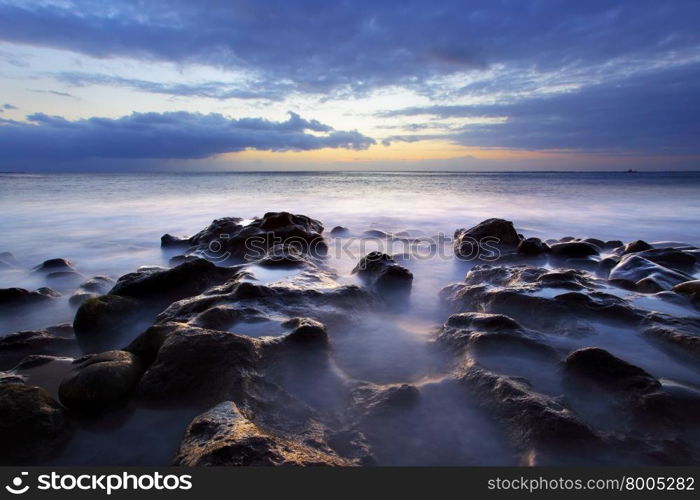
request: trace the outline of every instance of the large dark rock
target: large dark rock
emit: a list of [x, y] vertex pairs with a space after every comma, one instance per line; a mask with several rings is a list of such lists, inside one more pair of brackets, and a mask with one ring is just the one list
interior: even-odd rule
[[188, 323], [194, 325], [200, 323], [200, 315], [215, 307], [234, 308], [238, 310], [236, 314], [241, 321], [251, 320], [256, 321], [273, 316], [290, 318], [304, 316], [309, 316], [324, 323], [344, 321], [375, 307], [377, 303], [376, 295], [363, 288], [355, 285], [343, 285], [336, 280], [336, 276], [328, 272], [315, 269], [296, 274], [286, 279], [266, 285], [245, 281], [231, 281], [222, 286], [212, 288], [205, 294], [174, 303], [157, 317], [157, 323], [172, 321]]
[[692, 279], [689, 275], [669, 269], [637, 255], [633, 255], [624, 256], [619, 263], [611, 270], [608, 278], [612, 281], [628, 287], [632, 287], [638, 291], [642, 292], [655, 293], [664, 290], [668, 290], [678, 284]]
[[438, 341], [453, 347], [467, 350], [471, 357], [494, 354], [499, 355], [515, 355], [519, 357], [535, 357], [543, 361], [555, 361], [559, 359], [555, 349], [548, 345], [541, 335], [524, 328], [511, 318], [500, 314], [474, 313], [469, 312], [451, 315], [438, 334]]
[[592, 347], [575, 350], [568, 356], [564, 365], [564, 372], [565, 380], [569, 386], [581, 391], [589, 391], [593, 388], [600, 390], [635, 396], [642, 394], [647, 394], [658, 390], [661, 386], [659, 381], [642, 369], [616, 357], [603, 349]]
[[598, 255], [599, 251], [598, 248], [591, 244], [581, 241], [574, 241], [570, 242], [558, 243], [550, 246], [550, 251], [553, 256], [560, 258], [584, 258]]
[[81, 344], [88, 350], [99, 350], [112, 344], [117, 340], [139, 320], [143, 304], [132, 298], [115, 295], [104, 295], [99, 297], [88, 299], [78, 308], [74, 321], [74, 328], [75, 334]]
[[257, 360], [259, 342], [254, 339], [230, 333], [172, 324], [151, 328], [126, 349], [147, 361], [155, 353], [155, 359], [138, 384], [136, 389], [138, 398], [155, 401], [190, 402], [202, 400], [212, 402], [228, 399], [238, 390], [243, 379], [255, 366]]
[[[604, 444], [595, 432], [566, 407], [548, 396], [532, 391], [528, 385], [521, 380], [496, 374], [475, 365], [469, 368], [460, 379], [460, 383], [477, 401], [485, 410], [499, 419], [507, 432], [513, 445], [524, 454], [523, 461], [529, 465], [566, 464], [593, 464], [602, 461], [599, 457]], [[576, 450], [575, 454], [570, 453], [572, 449]]]
[[700, 336], [662, 326], [653, 326], [646, 329], [641, 333], [643, 337], [661, 346], [666, 348], [673, 354], [680, 355], [683, 359], [693, 358], [700, 361]]
[[313, 256], [326, 254], [327, 246], [323, 239], [323, 225], [318, 221], [303, 215], [296, 215], [286, 212], [269, 212], [261, 218], [256, 218], [246, 225], [242, 219], [229, 217], [215, 220], [208, 227], [191, 237], [184, 239], [166, 235], [161, 240], [162, 246], [189, 246], [191, 251], [197, 251], [211, 258], [221, 261], [255, 261], [263, 258], [271, 247], [278, 244], [295, 245], [305, 254]]
[[380, 252], [372, 252], [361, 258], [352, 272], [357, 275], [380, 293], [385, 294], [398, 294], [407, 295], [410, 291], [412, 285], [413, 277], [412, 273], [407, 269], [399, 264], [397, 264], [391, 256]]
[[59, 389], [60, 402], [70, 409], [86, 413], [99, 413], [125, 404], [146, 368], [139, 358], [130, 352], [116, 350], [85, 356], [75, 360], [73, 368], [69, 374], [61, 383]]
[[62, 272], [60, 271], [67, 272], [75, 271], [75, 267], [73, 263], [67, 259], [59, 258], [53, 258], [45, 261], [41, 264], [35, 267], [33, 271], [37, 272], [45, 273]]
[[674, 269], [683, 272], [693, 272], [696, 264], [696, 257], [691, 253], [675, 248], [655, 248], [637, 253], [639, 256], [665, 267]]
[[235, 275], [238, 269], [218, 267], [205, 259], [195, 259], [183, 263], [171, 269], [149, 269], [121, 276], [109, 294], [162, 303], [168, 303], [198, 294], [213, 286], [223, 283]]
[[549, 252], [550, 250], [548, 245], [538, 238], [528, 238], [521, 241], [518, 245], [517, 250], [518, 254], [525, 256], [538, 256]]
[[22, 331], [10, 334], [0, 338], [0, 370], [5, 370], [13, 367], [26, 356], [33, 355], [72, 356], [76, 354], [79, 350], [74, 338], [69, 338], [52, 333], [47, 330], [37, 330], [33, 331]]
[[44, 389], [17, 383], [0, 384], [0, 451], [0, 464], [13, 466], [39, 464], [54, 455], [70, 438], [72, 431], [72, 426], [64, 408], [50, 396]]
[[521, 240], [514, 227], [512, 222], [503, 219], [493, 218], [481, 222], [475, 226], [468, 229], [459, 229], [455, 231], [454, 238], [454, 250], [457, 257], [472, 259], [478, 256], [480, 246], [486, 239], [491, 244], [511, 246], [517, 246]]
[[626, 254], [640, 252], [652, 249], [653, 247], [648, 243], [642, 240], [637, 240], [632, 242], [628, 243], [621, 248], [621, 254], [624, 255]]
[[196, 466], [344, 466], [355, 465], [352, 461], [340, 457], [329, 447], [320, 443], [308, 444], [289, 436], [280, 436], [261, 428], [243, 416], [233, 402], [227, 401], [219, 404], [207, 412], [195, 418], [188, 427], [174, 462], [175, 465]]
[[49, 288], [43, 287], [31, 292], [22, 288], [12, 288], [0, 289], [0, 307], [5, 309], [28, 306], [49, 301], [61, 296], [59, 293]]
[[69, 300], [69, 302], [72, 306], [77, 307], [90, 298], [95, 298], [105, 294], [114, 286], [115, 282], [111, 277], [99, 275], [101, 276], [95, 276], [80, 284], [77, 290], [72, 295]]

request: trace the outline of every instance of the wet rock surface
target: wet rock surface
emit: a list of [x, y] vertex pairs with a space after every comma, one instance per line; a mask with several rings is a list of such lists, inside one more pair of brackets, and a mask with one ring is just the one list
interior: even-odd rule
[[[700, 330], [697, 249], [687, 244], [609, 241], [571, 236], [546, 242], [517, 232], [512, 222], [495, 218], [456, 232], [453, 249], [459, 282], [445, 280], [429, 322], [411, 313], [430, 300], [415, 287], [422, 279], [408, 253], [375, 252], [349, 262], [341, 274], [325, 256], [324, 225], [310, 217], [275, 211], [255, 219], [221, 218], [188, 239], [165, 235], [160, 242], [172, 267], [143, 267], [116, 280], [100, 275], [66, 285], [80, 274], [71, 262], [56, 258], [26, 272], [43, 282], [55, 279], [65, 297], [48, 290], [3, 289], [0, 304], [16, 311], [40, 311], [42, 302], [69, 301], [76, 309], [73, 324], [16, 332], [0, 339], [0, 371], [0, 400], [0, 434], [12, 444], [0, 452], [4, 463], [43, 463], [106, 428], [132, 443], [136, 418], [176, 420], [182, 425], [166, 439], [173, 453], [167, 459], [178, 465], [523, 465], [700, 464], [700, 393], [697, 382]], [[375, 229], [363, 238], [413, 243], [415, 231], [391, 232]], [[498, 241], [486, 254], [473, 242]], [[350, 235], [344, 227], [335, 227], [330, 236]], [[19, 438], [30, 441], [26, 450], [19, 449]], [[625, 350], [632, 340], [636, 351]]]
[[403, 266], [397, 263], [394, 258], [386, 254], [379, 252], [373, 252], [361, 258], [359, 262], [352, 272], [356, 274], [379, 293], [382, 294], [406, 296], [410, 293], [413, 277], [412, 273]]
[[195, 419], [188, 427], [178, 453], [174, 461], [174, 465], [201, 466], [327, 466], [348, 466], [353, 465], [352, 461], [338, 457], [328, 445], [310, 440], [308, 444], [295, 439], [291, 439], [276, 435], [259, 427], [244, 417], [233, 402], [223, 402]]
[[67, 377], [62, 380], [59, 389], [60, 402], [68, 408], [85, 413], [99, 413], [124, 404], [128, 399], [133, 389], [143, 373], [145, 367], [138, 357], [126, 351], [107, 351], [102, 353], [81, 357], [73, 362], [74, 368]]
[[0, 440], [3, 444], [0, 448], [0, 464], [5, 465], [31, 465], [40, 464], [57, 453], [67, 443], [73, 429], [66, 411], [60, 404], [50, 397], [44, 389], [19, 383], [0, 383]]

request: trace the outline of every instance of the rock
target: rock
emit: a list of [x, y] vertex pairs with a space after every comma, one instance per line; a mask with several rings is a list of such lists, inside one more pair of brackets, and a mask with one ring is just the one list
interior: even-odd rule
[[350, 232], [348, 228], [341, 226], [336, 226], [330, 231], [330, 235], [336, 237], [347, 236]]
[[[622, 323], [628, 326], [636, 326], [644, 317], [644, 313], [634, 309], [622, 298], [597, 291], [600, 280], [596, 280], [585, 272], [572, 270], [555, 271], [529, 266], [483, 266], [476, 266], [466, 275], [464, 283], [450, 285], [441, 291], [440, 296], [454, 312], [477, 311], [494, 314], [501, 314], [513, 318], [526, 327], [549, 332], [553, 330], [560, 334], [577, 334], [587, 321], [598, 321], [608, 323]], [[552, 288], [560, 288], [573, 291], [550, 296]], [[542, 296], [535, 293], [549, 288], [547, 296]]]
[[558, 356], [555, 350], [544, 341], [543, 337], [535, 332], [526, 330], [510, 317], [499, 314], [475, 313], [461, 313], [450, 316], [438, 335], [438, 341], [457, 349], [466, 349], [472, 357], [478, 357], [482, 355], [503, 355], [514, 354], [520, 357], [535, 357], [543, 361], [558, 361]]
[[230, 306], [250, 312], [242, 320], [249, 318], [259, 320], [269, 316], [292, 318], [302, 316], [309, 316], [326, 324], [340, 321], [345, 322], [351, 317], [371, 309], [377, 306], [377, 297], [369, 291], [356, 285], [343, 285], [336, 280], [336, 276], [329, 272], [313, 269], [267, 285], [233, 280], [221, 286], [208, 290], [206, 294], [175, 302], [157, 317], [157, 322], [162, 323], [171, 321], [191, 323], [202, 313], [216, 306]]
[[612, 269], [608, 277], [611, 282], [633, 284], [635, 289], [642, 292], [655, 293], [664, 290], [668, 290], [677, 284], [693, 279], [688, 275], [672, 270], [655, 263], [637, 255], [627, 255]]
[[653, 248], [650, 244], [642, 240], [637, 240], [626, 244], [622, 249], [622, 255], [644, 251], [649, 250]]
[[215, 285], [221, 284], [234, 276], [238, 270], [234, 268], [225, 268], [219, 267], [204, 259], [196, 259], [181, 264], [171, 269], [161, 269], [145, 270], [121, 276], [108, 294], [138, 299], [154, 301], [167, 304], [177, 300], [196, 295]]
[[34, 272], [50, 273], [55, 272], [74, 272], [76, 269], [72, 262], [66, 259], [60, 258], [56, 258], [47, 260], [42, 263], [34, 268]]
[[321, 256], [327, 252], [327, 246], [323, 239], [323, 225], [318, 221], [303, 215], [296, 215], [286, 212], [269, 212], [261, 218], [256, 218], [248, 224], [243, 224], [243, 219], [229, 217], [214, 220], [208, 227], [188, 239], [178, 239], [166, 234], [161, 240], [161, 244], [167, 246], [190, 246], [189, 252], [196, 251], [218, 261], [255, 261], [263, 258], [270, 248], [281, 243], [298, 245], [306, 256]]
[[78, 348], [74, 339], [54, 335], [46, 330], [37, 330], [35, 331], [22, 331], [10, 334], [0, 338], [0, 370], [5, 370], [11, 368], [28, 355], [37, 355], [72, 356], [78, 352]]
[[362, 385], [355, 390], [353, 395], [355, 409], [361, 413], [360, 418], [364, 419], [371, 418], [392, 416], [396, 416], [417, 407], [420, 403], [421, 395], [419, 388], [413, 385], [407, 384], [402, 384], [386, 387], [377, 388], [372, 385]]
[[608, 278], [611, 270], [617, 265], [619, 261], [615, 258], [610, 257], [606, 257], [599, 262], [597, 266], [596, 273], [599, 277]]
[[86, 413], [100, 413], [122, 405], [127, 401], [140, 378], [145, 370], [143, 363], [131, 352], [115, 350], [86, 356], [75, 360], [73, 369], [67, 377], [62, 380], [59, 389], [59, 398], [62, 404], [73, 410]]
[[174, 236], [169, 234], [166, 234], [161, 237], [161, 247], [166, 248], [175, 248], [182, 247], [186, 248], [192, 246], [189, 238], [182, 238]]
[[551, 246], [550, 251], [553, 256], [560, 258], [584, 258], [598, 255], [599, 251], [594, 245], [581, 241], [558, 243]]
[[194, 466], [343, 466], [355, 465], [352, 461], [339, 457], [329, 447], [316, 444], [310, 445], [286, 436], [279, 436], [263, 429], [244, 417], [233, 402], [227, 401], [219, 404], [207, 412], [195, 418], [188, 427], [174, 462], [175, 465]]
[[604, 243], [603, 249], [606, 250], [611, 250], [624, 246], [624, 243], [620, 240], [609, 240]]
[[407, 269], [399, 264], [397, 264], [391, 256], [380, 252], [371, 252], [362, 258], [352, 272], [357, 275], [380, 293], [385, 294], [398, 294], [403, 296], [409, 294], [411, 289], [413, 277], [412, 273]]
[[609, 392], [620, 393], [626, 396], [637, 396], [651, 393], [658, 390], [661, 386], [659, 381], [642, 369], [614, 356], [601, 348], [590, 347], [577, 350], [571, 353], [567, 358], [564, 365], [564, 380], [567, 385], [580, 392], [590, 392], [592, 388]]
[[694, 255], [674, 248], [655, 248], [637, 253], [637, 255], [665, 267], [684, 272], [693, 272], [696, 264], [696, 259]]
[[662, 326], [654, 326], [646, 329], [641, 333], [643, 337], [656, 343], [672, 349], [672, 353], [680, 354], [687, 358], [690, 357], [700, 360], [700, 336], [690, 334]]
[[606, 244], [605, 242], [599, 239], [595, 238], [586, 238], [580, 241], [587, 243], [596, 247], [599, 251], [604, 249]]
[[[462, 387], [488, 412], [498, 418], [508, 434], [513, 445], [524, 454], [524, 461], [530, 465], [563, 464], [589, 464], [598, 462], [604, 444], [598, 435], [567, 408], [550, 397], [534, 392], [523, 381], [510, 377], [501, 376], [475, 365], [466, 370], [459, 380]], [[572, 449], [577, 450], [575, 454], [570, 453]]]
[[246, 374], [254, 368], [258, 354], [259, 342], [254, 339], [230, 333], [185, 326], [177, 324], [168, 324], [149, 329], [126, 349], [147, 361], [155, 349], [155, 359], [141, 379], [136, 388], [137, 396], [143, 400], [183, 402], [190, 403], [201, 400], [212, 402], [230, 398], [237, 390]]
[[12, 288], [0, 289], [0, 307], [5, 308], [12, 308], [29, 306], [35, 304], [45, 302], [60, 297], [61, 294], [49, 288], [43, 287], [31, 292], [22, 288]]
[[517, 250], [518, 254], [526, 256], [536, 256], [544, 254], [549, 252], [549, 246], [538, 238], [528, 238], [521, 241], [518, 245]]
[[293, 330], [283, 339], [286, 344], [300, 345], [305, 347], [310, 346], [317, 346], [324, 349], [328, 347], [329, 343], [328, 336], [325, 325], [311, 318], [300, 317], [298, 318], [293, 318], [282, 323], [282, 327], [289, 328]]
[[264, 314], [259, 310], [252, 308], [240, 308], [233, 306], [223, 305], [219, 305], [210, 308], [197, 315], [190, 323], [190, 325], [208, 329], [221, 330], [227, 330], [240, 321], [253, 322], [266, 321]]
[[70, 304], [75, 307], [79, 306], [88, 299], [97, 297], [105, 294], [114, 286], [115, 282], [111, 277], [101, 275], [93, 277], [82, 283], [69, 299]]
[[377, 229], [371, 229], [363, 232], [361, 237], [367, 238], [384, 239], [388, 239], [393, 238], [391, 234], [381, 230]]
[[677, 293], [691, 296], [691, 298], [696, 297], [700, 297], [700, 280], [694, 280], [690, 281], [686, 281], [673, 286], [672, 290]]
[[264, 256], [254, 263], [264, 267], [283, 268], [300, 268], [314, 265], [310, 261], [306, 259], [302, 248], [297, 245], [278, 244], [273, 246], [266, 252]]
[[458, 229], [454, 235], [454, 252], [457, 257], [470, 259], [478, 256], [478, 251], [486, 240], [490, 243], [498, 245], [517, 246], [520, 242], [520, 238], [515, 230], [512, 222], [502, 219], [493, 218], [483, 221], [470, 229]]
[[104, 295], [99, 297], [86, 300], [78, 309], [73, 323], [75, 334], [82, 346], [90, 350], [108, 346], [125, 331], [129, 329], [138, 321], [142, 307], [140, 302], [132, 298], [115, 295]]
[[72, 426], [63, 407], [48, 395], [44, 389], [17, 383], [0, 383], [0, 443], [0, 464], [13, 466], [40, 464], [53, 455], [68, 441], [72, 432]]

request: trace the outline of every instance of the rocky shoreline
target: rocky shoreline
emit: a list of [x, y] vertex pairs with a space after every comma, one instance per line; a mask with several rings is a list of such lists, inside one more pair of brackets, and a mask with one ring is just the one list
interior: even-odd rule
[[[414, 276], [401, 256], [373, 252], [360, 258], [354, 271], [361, 284], [347, 284], [328, 263], [324, 224], [306, 216], [277, 211], [256, 219], [222, 218], [188, 239], [164, 234], [160, 245], [180, 252], [167, 267], [145, 267], [114, 280], [107, 276], [84, 277], [68, 259], [49, 259], [32, 270], [71, 293], [70, 303], [77, 308], [73, 322], [35, 331], [23, 331], [0, 337], [0, 464], [44, 464], [59, 456], [81, 430], [125, 408], [192, 409], [199, 413], [187, 426], [171, 463], [179, 465], [302, 465], [354, 466], [395, 464], [399, 454], [414, 453], [413, 463], [428, 465], [462, 463], [462, 455], [439, 454], [435, 436], [414, 427], [449, 417], [456, 426], [467, 413], [485, 423], [507, 462], [525, 465], [597, 464], [610, 465], [700, 464], [700, 388], [691, 381], [656, 377], [599, 345], [599, 325], [629, 331], [657, 351], [697, 373], [700, 355], [700, 281], [696, 279], [700, 249], [681, 243], [656, 244], [572, 238], [544, 241], [519, 235], [510, 221], [489, 219], [471, 228], [454, 232], [454, 257], [473, 263], [461, 283], [446, 283], [439, 296], [445, 310], [444, 323], [429, 333], [431, 346], [445, 363], [428, 381], [382, 384], [351, 377], [337, 366], [334, 345], [340, 335], [350, 336], [364, 316], [408, 306]], [[0, 314], [32, 314], [61, 295], [48, 287], [32, 291], [19, 288], [0, 289]], [[629, 295], [649, 297], [676, 306], [689, 314], [670, 314], [637, 307]], [[61, 374], [54, 396], [47, 388], [29, 383], [27, 374], [39, 368]], [[265, 284], [252, 279], [251, 267], [294, 269], [287, 278]], [[250, 336], [235, 331], [240, 325], [282, 329], [283, 335]], [[454, 414], [440, 415], [430, 411], [438, 398], [449, 398]], [[11, 254], [1, 254], [0, 266], [14, 266]], [[337, 227], [329, 234], [342, 237], [349, 230]], [[403, 238], [408, 236], [384, 234], [372, 237]]]

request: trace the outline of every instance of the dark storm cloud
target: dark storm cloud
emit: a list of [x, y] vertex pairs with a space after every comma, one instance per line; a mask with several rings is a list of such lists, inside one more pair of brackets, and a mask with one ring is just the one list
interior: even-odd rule
[[[283, 100], [286, 95], [311, 93], [328, 98], [351, 98], [383, 86], [394, 85], [410, 88], [436, 101], [483, 96], [502, 104], [490, 106], [432, 108], [441, 117], [483, 116], [505, 118], [506, 123], [468, 126], [461, 131], [446, 131], [444, 136], [465, 145], [533, 149], [562, 149], [700, 153], [697, 137], [699, 120], [691, 113], [698, 101], [697, 67], [689, 63], [700, 54], [700, 1], [694, 0], [663, 2], [656, 0], [592, 0], [580, 3], [569, 0], [435, 0], [401, 2], [380, 0], [330, 1], [175, 0], [67, 1], [56, 4], [0, 1], [0, 40], [46, 47], [60, 48], [100, 58], [125, 57], [134, 60], [208, 65], [221, 69], [247, 72], [254, 83], [234, 85], [223, 82], [206, 82], [198, 85], [155, 82], [91, 73], [57, 75], [72, 85], [103, 84], [178, 96]], [[438, 82], [455, 73], [470, 75], [461, 88], [448, 88]], [[579, 85], [578, 91], [561, 92], [566, 84]], [[391, 140], [414, 140], [416, 136], [398, 135]], [[543, 95], [544, 89], [560, 89]]]
[[94, 118], [75, 121], [39, 113], [27, 117], [32, 123], [5, 120], [0, 123], [0, 146], [4, 161], [36, 162], [58, 160], [78, 160], [90, 158], [139, 158], [143, 159], [164, 158], [190, 159], [211, 157], [218, 154], [253, 149], [273, 151], [297, 151], [330, 148], [364, 149], [373, 144], [373, 140], [355, 131], [337, 131], [315, 120], [305, 120], [293, 112], [287, 121], [275, 122], [259, 118], [230, 119], [218, 114], [196, 114], [184, 112], [163, 113], [135, 113], [118, 119]]
[[214, 81], [192, 84], [155, 82], [139, 79], [125, 78], [106, 74], [75, 72], [65, 72], [53, 75], [59, 81], [75, 86], [100, 85], [123, 87], [145, 92], [185, 97], [203, 97], [223, 100], [232, 98], [243, 99], [262, 99], [278, 101], [283, 99], [288, 92], [292, 90], [292, 85], [278, 82], [257, 82], [241, 84], [233, 84], [224, 82]]
[[588, 86], [576, 91], [523, 99], [501, 104], [466, 106], [434, 106], [409, 108], [388, 113], [393, 116], [429, 115], [440, 118], [505, 118], [506, 122], [470, 125], [463, 128], [461, 132], [451, 135], [452, 139], [465, 145], [517, 148], [537, 150], [554, 149], [572, 149], [629, 152], [698, 154], [699, 150], [700, 124], [696, 113], [700, 106], [700, 64], [696, 63], [658, 73], [632, 76], [624, 79]]
[[264, 2], [220, 0], [193, 2], [189, 0], [166, 0], [106, 2], [75, 0], [62, 6], [8, 2], [0, 4], [0, 40], [62, 48], [100, 57], [123, 56], [136, 59], [201, 63], [259, 72], [268, 82], [286, 78], [303, 90], [323, 91], [345, 86], [360, 89], [387, 84], [418, 85], [428, 77], [467, 69], [484, 68], [497, 63], [544, 70], [599, 64], [619, 57], [652, 56], [697, 45], [697, 20], [700, 15], [699, 1], [664, 2], [644, 0], [573, 2], [569, 0], [532, 1], [492, 0], [469, 1], [457, 0], [403, 2], [370, 0], [348, 2], [271, 0]]

